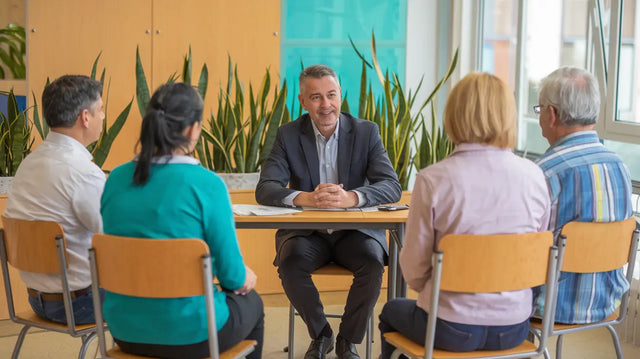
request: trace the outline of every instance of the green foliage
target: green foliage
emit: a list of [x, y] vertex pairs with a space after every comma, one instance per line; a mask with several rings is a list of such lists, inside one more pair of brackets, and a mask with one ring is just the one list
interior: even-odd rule
[[[287, 92], [286, 82], [280, 87], [274, 84], [272, 93], [271, 77], [268, 68], [256, 93], [250, 83], [247, 95], [230, 57], [228, 61], [229, 67], [226, 86], [219, 89], [217, 114], [212, 113], [202, 130], [202, 134], [196, 148], [196, 155], [204, 167], [220, 172], [232, 172], [243, 173], [256, 172], [271, 151], [277, 130], [280, 125], [291, 120], [285, 101]], [[136, 96], [140, 113], [143, 117], [149, 101], [150, 94], [139, 53], [137, 50], [136, 55]], [[188, 52], [184, 57], [182, 72], [182, 81], [191, 85], [192, 79], [192, 55], [190, 47]], [[198, 81], [197, 88], [203, 99], [206, 97], [208, 84], [208, 65], [203, 64]], [[175, 73], [166, 82], [176, 81]], [[268, 102], [273, 98], [273, 103]]]
[[[39, 134], [41, 139], [45, 139], [49, 132], [49, 128], [44, 118], [41, 120], [39, 115], [39, 111], [38, 107], [37, 100], [34, 93], [32, 93], [33, 101], [34, 105], [33, 106], [33, 118], [34, 124]], [[45, 88], [51, 83], [48, 77], [45, 84]]]
[[225, 87], [221, 87], [219, 92], [217, 113], [210, 116], [207, 128], [203, 126], [202, 137], [197, 149], [197, 156], [205, 167], [220, 172], [229, 172], [244, 173], [257, 172], [260, 166], [270, 153], [279, 126], [291, 120], [286, 104], [287, 87], [286, 80], [281, 87], [273, 84], [273, 103], [269, 103], [271, 88], [271, 76], [268, 68], [256, 93], [250, 83], [248, 97], [238, 76], [237, 66], [234, 67], [229, 56], [227, 82]]
[[[105, 118], [103, 122], [103, 127], [99, 139], [94, 143], [88, 146], [87, 148], [92, 154], [94, 159], [94, 163], [100, 167], [102, 166], [107, 157], [113, 142], [121, 130], [128, 117], [133, 102], [133, 98], [116, 118], [112, 125], [107, 130], [108, 107], [110, 84], [110, 79], [105, 90], [104, 86], [105, 82], [105, 75], [106, 69], [103, 68], [99, 81], [102, 85], [103, 89], [104, 106]], [[95, 80], [96, 78], [97, 67], [101, 54], [98, 54], [93, 64], [90, 77]]]
[[22, 79], [26, 78], [26, 68], [25, 64], [26, 48], [26, 37], [25, 28], [19, 25], [10, 22], [6, 27], [0, 30], [0, 79], [7, 78], [6, 69], [11, 73], [12, 78], [17, 79]]
[[[135, 70], [136, 76], [136, 99], [141, 117], [144, 117], [151, 96], [147, 82], [143, 64], [142, 63], [139, 52], [139, 47], [136, 50], [136, 66]], [[182, 72], [182, 81], [185, 83], [191, 84], [192, 59], [191, 50], [189, 46], [189, 52], [184, 58], [184, 62]], [[206, 94], [208, 82], [208, 70], [206, 64], [203, 64], [198, 84], [198, 90], [204, 101]], [[165, 83], [170, 83], [175, 82], [178, 78], [177, 73], [172, 73]]]
[[149, 89], [143, 67], [140, 57], [139, 53], [139, 49], [137, 46], [136, 51], [136, 65], [135, 69], [136, 79], [136, 98], [138, 106], [139, 112], [143, 118], [150, 99]]
[[[453, 146], [442, 131], [438, 128], [433, 102], [439, 90], [450, 77], [457, 64], [458, 52], [456, 52], [445, 75], [421, 104], [416, 104], [416, 97], [422, 85], [422, 80], [414, 91], [406, 92], [396, 74], [387, 72], [383, 74], [377, 58], [375, 36], [372, 31], [371, 43], [372, 57], [372, 66], [351, 40], [351, 44], [356, 53], [362, 61], [362, 69], [358, 117], [372, 121], [378, 125], [381, 137], [403, 189], [407, 189], [411, 172], [416, 167], [420, 169], [428, 164], [433, 163], [445, 157], [451, 152]], [[373, 68], [384, 90], [384, 95], [380, 98], [376, 98], [373, 93], [371, 84], [367, 80], [367, 68]], [[432, 121], [431, 132], [427, 131], [422, 111], [431, 103]], [[414, 144], [417, 151], [412, 151], [410, 144]]]
[[0, 176], [14, 176], [21, 162], [30, 151], [34, 141], [31, 137], [31, 126], [29, 122], [27, 114], [28, 110], [19, 111], [16, 98], [12, 89], [8, 92], [0, 91], [1, 94], [7, 95], [7, 111], [6, 115], [0, 111]]

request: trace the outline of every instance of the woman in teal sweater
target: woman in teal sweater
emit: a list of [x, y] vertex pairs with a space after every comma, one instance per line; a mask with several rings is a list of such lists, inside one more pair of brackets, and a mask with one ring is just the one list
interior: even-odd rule
[[[144, 117], [139, 141], [140, 152], [133, 161], [123, 164], [112, 171], [107, 180], [101, 202], [101, 209], [105, 234], [156, 239], [187, 238], [201, 238], [208, 244], [211, 254], [213, 272], [224, 291], [214, 290], [219, 345], [221, 352], [244, 339], [258, 340], [258, 347], [248, 358], [261, 358], [263, 336], [263, 305], [259, 295], [253, 290], [257, 276], [244, 264], [238, 245], [228, 191], [220, 178], [214, 173], [200, 166], [198, 161], [189, 155], [194, 149], [200, 135], [203, 107], [203, 101], [195, 89], [184, 83], [174, 83], [161, 86], [152, 96]], [[169, 299], [133, 297], [107, 292], [103, 307], [104, 316], [115, 340], [122, 350], [133, 354], [166, 358], [200, 358], [209, 356], [206, 309], [204, 296]]]

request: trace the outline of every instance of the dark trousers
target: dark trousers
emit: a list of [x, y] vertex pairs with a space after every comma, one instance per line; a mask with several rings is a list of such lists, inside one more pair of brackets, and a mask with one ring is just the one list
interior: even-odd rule
[[[254, 290], [246, 295], [238, 295], [226, 292], [226, 302], [229, 309], [229, 317], [226, 323], [218, 332], [219, 351], [223, 352], [243, 340], [248, 339], [256, 340], [258, 343], [253, 352], [246, 357], [250, 359], [261, 359], [264, 331], [264, 315], [262, 299]], [[208, 358], [210, 355], [209, 351], [208, 340], [197, 343], [185, 345], [169, 345], [138, 343], [127, 342], [114, 338], [120, 348], [127, 353], [160, 358], [188, 359], [195, 358]]]
[[[514, 325], [498, 326], [488, 326], [463, 324], [437, 319], [434, 348], [457, 352], [462, 352], [478, 350], [502, 350], [516, 347], [526, 339], [529, 328], [529, 320]], [[381, 332], [381, 359], [389, 359], [395, 348], [384, 340], [383, 333], [392, 332], [399, 332], [414, 342], [424, 345], [428, 318], [428, 313], [416, 305], [416, 301], [403, 298], [399, 298], [386, 303], [380, 315], [379, 328]]]
[[311, 278], [311, 272], [331, 262], [338, 264], [353, 272], [354, 276], [353, 282], [349, 291], [339, 331], [340, 336], [353, 343], [361, 343], [365, 334], [368, 316], [379, 296], [384, 266], [384, 250], [376, 240], [358, 231], [338, 231], [331, 234], [315, 232], [311, 236], [290, 238], [281, 246], [279, 254], [280, 263], [278, 271], [284, 289], [290, 301], [299, 313], [306, 324], [311, 338], [318, 338], [327, 321], [318, 291]]
[[[37, 298], [29, 296], [28, 300], [32, 309], [39, 317], [55, 322], [65, 324], [67, 323], [65, 310], [63, 301], [44, 301], [39, 297]], [[93, 302], [93, 296], [91, 290], [86, 295], [80, 296], [72, 299], [71, 302], [73, 310], [74, 320], [76, 325], [85, 324], [95, 324], [95, 318]], [[101, 299], [104, 300], [105, 293], [103, 289], [100, 289]]]

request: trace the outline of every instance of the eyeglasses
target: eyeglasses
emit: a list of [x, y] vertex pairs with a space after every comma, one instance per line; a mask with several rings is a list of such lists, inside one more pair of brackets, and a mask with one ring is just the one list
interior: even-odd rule
[[542, 105], [534, 105], [533, 108], [534, 113], [538, 115], [539, 115], [541, 111]]

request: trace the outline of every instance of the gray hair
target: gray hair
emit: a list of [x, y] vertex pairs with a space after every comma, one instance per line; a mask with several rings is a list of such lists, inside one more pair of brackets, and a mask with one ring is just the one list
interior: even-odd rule
[[599, 89], [597, 81], [593, 75], [584, 69], [573, 67], [563, 67], [556, 70], [550, 74], [541, 81], [539, 100], [541, 105], [550, 105], [556, 109], [558, 114], [558, 118], [563, 125], [568, 126], [582, 126], [595, 124], [599, 114], [600, 98]]
[[44, 88], [42, 97], [43, 113], [48, 126], [53, 128], [57, 127], [70, 128], [76, 123], [78, 115], [85, 109], [92, 111], [91, 107], [95, 102], [99, 100], [102, 94], [102, 85], [101, 83], [86, 76], [80, 75], [66, 75], [57, 79]]
[[333, 69], [325, 65], [319, 64], [315, 64], [317, 65], [312, 65], [307, 67], [300, 73], [299, 80], [299, 84], [300, 90], [304, 82], [308, 77], [319, 79], [326, 76], [330, 76], [334, 78], [338, 84], [339, 82], [337, 76]]

